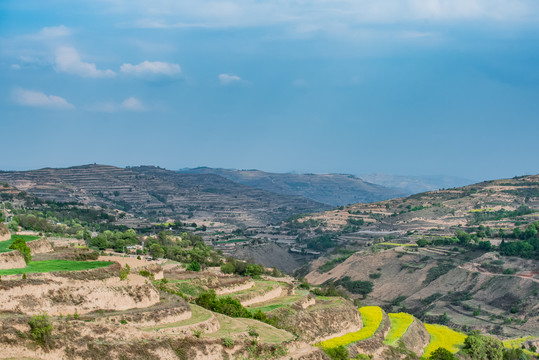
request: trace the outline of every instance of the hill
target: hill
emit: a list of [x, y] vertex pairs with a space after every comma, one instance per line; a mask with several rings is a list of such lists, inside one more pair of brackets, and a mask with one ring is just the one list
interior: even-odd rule
[[338, 206], [361, 202], [366, 203], [374, 202], [408, 195], [404, 191], [370, 183], [352, 175], [342, 174], [305, 174], [283, 173], [271, 173], [258, 170], [237, 170], [217, 168], [200, 167], [192, 169], [181, 169], [180, 173], [195, 174], [216, 174], [235, 182], [278, 194], [302, 196], [321, 203]]
[[216, 174], [183, 174], [155, 167], [147, 166], [124, 168], [102, 165], [87, 165], [60, 169], [49, 168], [28, 171], [0, 172], [0, 182], [4, 182], [44, 199], [60, 202], [74, 202], [115, 208], [156, 220], [176, 219], [181, 220], [193, 219], [192, 221], [204, 219], [247, 226], [255, 226], [280, 221], [293, 214], [311, 212], [329, 208], [329, 206], [302, 197], [276, 194], [233, 182]]
[[[371, 204], [357, 204], [334, 210], [302, 217], [283, 224], [283, 231], [298, 234], [297, 248], [321, 250], [325, 255], [300, 271], [313, 284], [333, 283], [356, 297], [368, 292], [367, 303], [382, 304], [388, 309], [406, 309], [424, 321], [444, 321], [463, 330], [478, 329], [492, 333], [508, 335], [526, 332], [539, 335], [538, 301], [539, 279], [539, 175], [483, 182], [460, 188], [429, 192]], [[372, 290], [365, 287], [369, 282]]]

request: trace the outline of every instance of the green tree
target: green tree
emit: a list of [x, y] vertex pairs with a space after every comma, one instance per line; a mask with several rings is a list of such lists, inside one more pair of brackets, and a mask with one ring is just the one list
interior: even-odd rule
[[451, 352], [444, 348], [440, 347], [433, 352], [428, 359], [431, 360], [455, 360], [457, 359]]
[[150, 247], [150, 252], [151, 256], [155, 259], [162, 258], [164, 255], [164, 251], [162, 247], [158, 244], [152, 244]]
[[8, 247], [11, 249], [16, 250], [20, 252], [24, 258], [25, 262], [28, 264], [31, 260], [32, 259], [31, 252], [30, 248], [28, 247], [24, 238], [20, 237], [15, 239], [13, 243]]

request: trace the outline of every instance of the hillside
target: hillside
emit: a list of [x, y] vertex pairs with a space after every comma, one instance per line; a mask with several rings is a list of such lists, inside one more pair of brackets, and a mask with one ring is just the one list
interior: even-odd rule
[[305, 174], [283, 173], [272, 173], [255, 170], [236, 170], [216, 168], [200, 167], [192, 169], [181, 169], [180, 173], [197, 174], [216, 174], [235, 182], [278, 194], [302, 196], [321, 203], [338, 206], [356, 203], [369, 203], [404, 196], [406, 192], [370, 183], [352, 175], [342, 174]]
[[409, 197], [370, 204], [356, 204], [344, 208], [311, 215], [283, 224], [283, 231], [296, 232], [299, 240], [296, 246], [325, 252], [326, 255], [299, 271], [313, 284], [326, 284], [331, 281], [349, 291], [352, 296], [360, 297], [351, 286], [370, 282], [373, 286], [367, 297], [367, 303], [382, 304], [388, 309], [407, 309], [423, 321], [442, 320], [460, 329], [476, 329], [502, 335], [525, 333], [539, 335], [539, 296], [539, 237], [537, 229], [539, 225], [539, 175], [485, 182], [460, 188], [416, 194]]
[[311, 212], [329, 208], [329, 206], [297, 196], [288, 196], [276, 194], [236, 183], [215, 174], [183, 174], [154, 167], [147, 166], [124, 168], [102, 165], [88, 165], [59, 169], [47, 168], [38, 170], [9, 172], [0, 172], [0, 180], [43, 199], [61, 202], [77, 202], [115, 208], [157, 220], [178, 219], [209, 220], [248, 226], [262, 225], [283, 220], [293, 214]]

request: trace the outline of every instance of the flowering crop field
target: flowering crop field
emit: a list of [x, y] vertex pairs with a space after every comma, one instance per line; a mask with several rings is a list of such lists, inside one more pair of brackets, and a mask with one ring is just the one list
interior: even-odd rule
[[427, 330], [431, 336], [431, 341], [425, 349], [422, 359], [428, 358], [432, 353], [440, 347], [442, 347], [453, 353], [457, 353], [462, 347], [467, 336], [464, 334], [455, 331], [445, 326], [436, 324], [424, 324]]
[[383, 243], [379, 243], [379, 245], [395, 246], [412, 247], [416, 247], [419, 245], [415, 244], [403, 244], [395, 243], [385, 242], [381, 242]]
[[388, 315], [390, 319], [391, 323], [391, 327], [389, 332], [384, 342], [384, 343], [388, 345], [392, 345], [398, 341], [405, 333], [410, 325], [413, 323], [414, 317], [410, 314], [400, 312], [402, 313], [389, 313]]
[[[536, 338], [532, 336], [529, 336], [521, 338], [508, 340], [503, 341], [503, 343], [504, 347], [509, 348], [520, 348], [523, 342], [530, 340], [535, 340]], [[529, 355], [536, 355], [528, 349], [524, 349], [524, 352]]]
[[362, 319], [364, 327], [359, 331], [346, 334], [342, 336], [330, 339], [322, 342], [317, 345], [323, 348], [333, 348], [346, 345], [372, 337], [380, 325], [383, 318], [383, 314], [381, 308], [376, 306], [366, 306], [359, 309]]

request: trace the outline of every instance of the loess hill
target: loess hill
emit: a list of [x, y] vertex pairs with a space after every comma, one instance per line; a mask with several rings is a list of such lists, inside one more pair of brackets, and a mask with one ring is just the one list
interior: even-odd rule
[[87, 165], [60, 169], [50, 168], [28, 171], [0, 172], [0, 180], [43, 199], [61, 202], [78, 202], [86, 204], [115, 208], [154, 219], [179, 218], [183, 220], [194, 218], [253, 226], [280, 221], [293, 214], [317, 211], [329, 208], [329, 206], [303, 197], [277, 194], [236, 183], [215, 174], [183, 174], [149, 166], [123, 168], [101, 165]]
[[402, 196], [409, 194], [403, 190], [383, 186], [368, 182], [352, 175], [344, 174], [304, 174], [282, 173], [271, 173], [258, 170], [236, 170], [216, 168], [200, 167], [199, 168], [179, 170], [183, 173], [196, 174], [215, 174], [238, 183], [279, 194], [301, 196], [322, 203], [337, 206], [351, 204], [360, 202], [365, 203], [374, 202]]
[[322, 250], [326, 254], [299, 271], [310, 283], [319, 285], [332, 282], [345, 288], [356, 281], [373, 283], [373, 287], [365, 301], [374, 304], [383, 304], [386, 309], [393, 311], [405, 309], [425, 321], [443, 322], [464, 330], [477, 329], [499, 335], [514, 336], [523, 334], [539, 336], [539, 263], [537, 259], [539, 238], [536, 228], [539, 223], [539, 175], [484, 182], [465, 187], [429, 192], [371, 204], [357, 204], [303, 217], [283, 224], [284, 230], [298, 233], [298, 245]]

